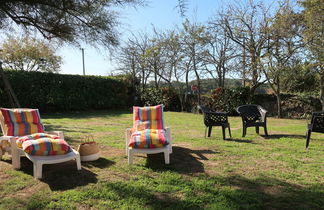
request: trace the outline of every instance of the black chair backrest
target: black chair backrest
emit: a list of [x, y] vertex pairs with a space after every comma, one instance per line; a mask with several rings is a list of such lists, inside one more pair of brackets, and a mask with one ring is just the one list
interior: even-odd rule
[[312, 131], [317, 132], [324, 132], [324, 112], [313, 112], [312, 117], [311, 124], [313, 124], [312, 129]]
[[244, 120], [250, 122], [254, 122], [258, 120], [261, 120], [261, 115], [259, 107], [259, 105], [242, 105], [237, 108], [237, 112], [241, 115]]
[[204, 124], [207, 126], [219, 126], [225, 123], [228, 123], [228, 120], [227, 113], [223, 112], [216, 112], [209, 108], [203, 105], [199, 105], [198, 108], [203, 112], [204, 116]]

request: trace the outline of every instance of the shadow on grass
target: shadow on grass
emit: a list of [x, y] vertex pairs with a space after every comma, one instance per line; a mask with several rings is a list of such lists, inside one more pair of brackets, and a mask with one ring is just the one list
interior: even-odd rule
[[304, 135], [284, 134], [275, 134], [271, 135], [267, 135], [269, 136], [261, 135], [264, 139], [273, 139], [288, 138], [302, 139], [306, 139], [306, 136]]
[[79, 119], [93, 118], [102, 117], [115, 117], [119, 116], [123, 114], [130, 114], [133, 112], [130, 110], [92, 110], [90, 111], [79, 111], [63, 112], [51, 113], [45, 114], [41, 114], [41, 118], [44, 119], [60, 119], [64, 118]]
[[233, 138], [231, 139], [225, 139], [225, 141], [235, 142], [242, 143], [247, 143], [256, 144], [251, 140], [241, 139]]
[[[79, 172], [77, 169], [76, 162], [74, 161], [63, 162], [63, 163], [43, 165], [42, 182], [47, 183], [52, 191], [56, 191], [73, 189], [80, 186], [84, 186], [90, 183], [97, 183], [97, 175], [89, 170], [83, 167]], [[33, 176], [33, 163], [26, 158], [21, 158], [21, 168], [20, 170], [29, 175]]]
[[91, 169], [92, 168], [98, 168], [102, 169], [107, 168], [115, 164], [115, 162], [102, 157], [95, 161], [83, 162], [82, 161], [82, 166], [84, 166]]
[[170, 156], [170, 165], [166, 165], [164, 159], [164, 153], [154, 154], [150, 154], [147, 156], [146, 167], [159, 171], [164, 170], [171, 170], [180, 173], [184, 174], [201, 173], [205, 171], [203, 164], [200, 160], [209, 160], [204, 154], [214, 154], [219, 153], [211, 150], [193, 150], [188, 148], [173, 146], [173, 152]]
[[[296, 185], [271, 177], [264, 177], [253, 179], [239, 175], [225, 176], [210, 176], [204, 175], [198, 176], [189, 181], [188, 178], [168, 175], [164, 178], [163, 174], [158, 180], [154, 177], [147, 177], [143, 180], [138, 182], [133, 180], [126, 182], [116, 181], [118, 182], [105, 182], [91, 192], [87, 193], [87, 198], [97, 200], [94, 204], [111, 202], [117, 206], [125, 204], [131, 205], [136, 201], [134, 208], [171, 209], [323, 209], [324, 201], [323, 183], [306, 187], [300, 185]], [[108, 200], [112, 196], [118, 198], [123, 198], [120, 200]], [[86, 204], [86, 199], [77, 205]], [[157, 189], [163, 189], [163, 191], [155, 190]], [[101, 205], [100, 208], [105, 208]], [[112, 206], [106, 206], [107, 208]]]
[[231, 175], [233, 176], [221, 177], [220, 179], [217, 177], [212, 177], [218, 182], [222, 182], [226, 186], [230, 186], [234, 192], [227, 195], [226, 197], [237, 206], [241, 208], [247, 207], [252, 204], [253, 208], [255, 207], [264, 209], [321, 209], [324, 205], [324, 200], [322, 199], [324, 196], [324, 185], [319, 183], [311, 186], [305, 187], [287, 182], [271, 177], [260, 177], [255, 179], [251, 179], [238, 175]]

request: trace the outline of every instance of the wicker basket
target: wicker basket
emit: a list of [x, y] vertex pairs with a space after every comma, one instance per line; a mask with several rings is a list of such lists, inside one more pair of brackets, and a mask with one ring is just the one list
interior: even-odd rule
[[78, 148], [78, 151], [80, 154], [81, 161], [93, 161], [97, 160], [100, 156], [100, 150], [98, 144], [94, 141], [92, 136], [86, 136], [85, 140], [81, 140], [81, 142]]

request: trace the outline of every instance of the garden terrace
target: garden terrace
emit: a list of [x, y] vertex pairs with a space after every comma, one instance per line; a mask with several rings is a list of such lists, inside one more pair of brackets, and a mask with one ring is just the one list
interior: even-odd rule
[[22, 161], [22, 169], [17, 171], [12, 169], [10, 156], [5, 156], [3, 161], [0, 161], [0, 209], [147, 209], [321, 209], [324, 205], [324, 147], [323, 134], [312, 133], [309, 150], [305, 150], [305, 136], [307, 121], [301, 120], [268, 118], [268, 137], [256, 135], [254, 128], [248, 128], [246, 137], [242, 139], [242, 123], [240, 117], [229, 117], [232, 131], [232, 139], [222, 140], [221, 128], [213, 128], [212, 138], [204, 138], [204, 128], [202, 115], [187, 113], [165, 112], [165, 124], [171, 128], [173, 140], [173, 151], [170, 165], [164, 165], [163, 154], [151, 155], [147, 158], [143, 155], [136, 155], [133, 166], [128, 166], [124, 142], [125, 129], [132, 126], [132, 115], [130, 111], [98, 111], [90, 112], [65, 113], [42, 115], [46, 130], [60, 130], [64, 131], [66, 139], [75, 149], [84, 135], [92, 135], [100, 145], [101, 152], [101, 158], [93, 162], [82, 163], [82, 171], [76, 171], [74, 161], [53, 165], [45, 165], [43, 171], [43, 180], [33, 180], [32, 163], [26, 159]]

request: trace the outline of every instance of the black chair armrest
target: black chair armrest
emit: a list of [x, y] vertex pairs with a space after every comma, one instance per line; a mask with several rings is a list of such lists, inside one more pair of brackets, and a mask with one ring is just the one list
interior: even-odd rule
[[266, 119], [268, 111], [260, 106], [258, 107], [261, 115], [261, 121], [264, 122], [266, 121]]

